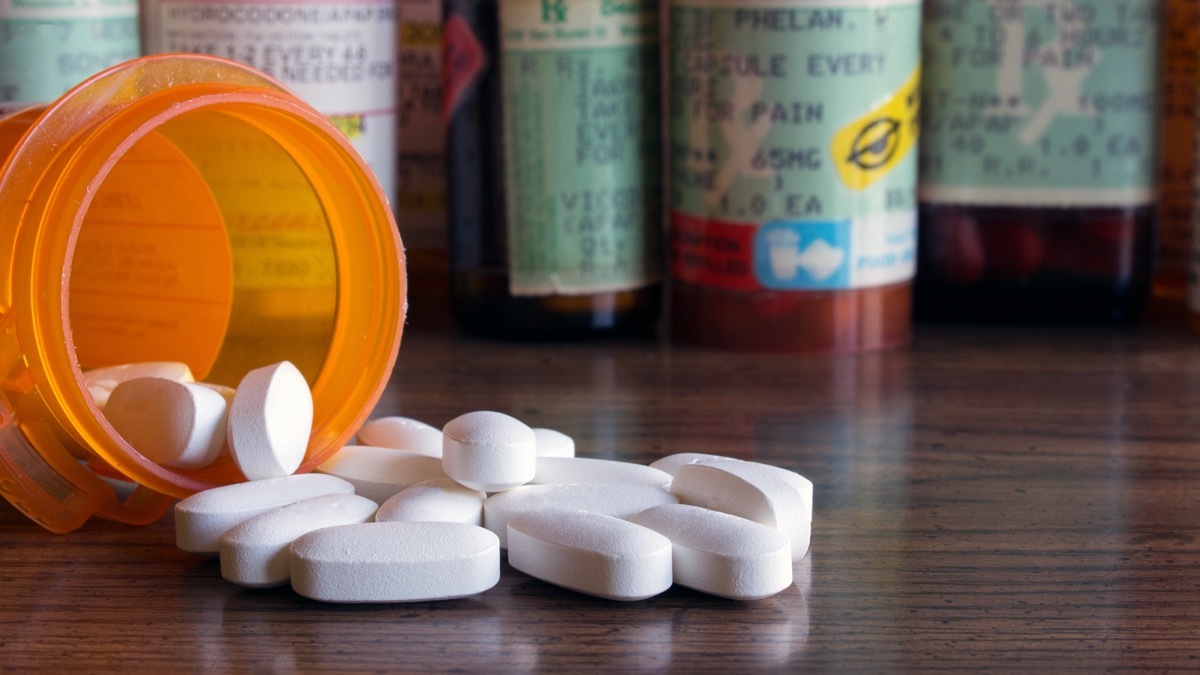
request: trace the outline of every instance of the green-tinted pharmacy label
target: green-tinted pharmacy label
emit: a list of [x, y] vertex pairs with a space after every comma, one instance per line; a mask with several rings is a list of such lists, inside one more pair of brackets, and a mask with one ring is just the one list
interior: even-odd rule
[[1156, 0], [926, 0], [925, 67], [921, 198], [933, 202], [990, 205], [1096, 206], [1149, 204], [1155, 197], [1158, 152], [1156, 139], [1160, 3]]
[[500, 8], [507, 213], [511, 293], [515, 295], [575, 294], [628, 290], [658, 281], [661, 192], [657, 1], [651, 0], [501, 0]]
[[83, 80], [106, 68], [137, 57], [140, 53], [137, 0], [0, 0], [0, 112], [52, 101]]
[[915, 268], [915, 200], [920, 68], [919, 61], [920, 4], [914, 1], [762, 0], [675, 0], [672, 6], [670, 83], [671, 261], [673, 277], [692, 283], [735, 290], [833, 290], [883, 285], [910, 280]]

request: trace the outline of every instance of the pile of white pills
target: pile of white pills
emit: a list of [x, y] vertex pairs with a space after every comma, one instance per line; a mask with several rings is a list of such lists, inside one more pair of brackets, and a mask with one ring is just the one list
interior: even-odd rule
[[216, 392], [226, 407], [199, 391], [214, 392], [168, 364], [138, 364], [100, 371], [88, 386], [115, 428], [139, 451], [165, 465], [189, 469], [228, 452], [250, 481], [207, 490], [180, 501], [175, 510], [177, 546], [198, 555], [219, 555], [222, 577], [247, 588], [290, 585], [302, 596], [328, 602], [409, 602], [457, 598], [482, 593], [499, 583], [502, 554], [514, 569], [562, 588], [613, 600], [630, 601], [653, 597], [675, 584], [736, 601], [765, 598], [793, 584], [793, 564], [808, 552], [812, 515], [813, 484], [799, 474], [777, 467], [708, 454], [679, 453], [647, 465], [575, 456], [575, 441], [558, 431], [531, 428], [511, 416], [485, 410], [461, 415], [440, 429], [402, 416], [370, 420], [357, 432], [358, 445], [347, 445], [311, 474], [291, 475], [302, 459], [312, 422], [312, 399], [302, 376], [287, 362], [250, 372], [234, 392]]

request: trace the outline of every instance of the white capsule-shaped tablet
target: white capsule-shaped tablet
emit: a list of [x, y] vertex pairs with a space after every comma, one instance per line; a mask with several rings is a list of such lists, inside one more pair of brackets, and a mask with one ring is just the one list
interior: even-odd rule
[[226, 531], [244, 521], [265, 512], [312, 497], [328, 494], [354, 494], [353, 485], [336, 477], [317, 474], [300, 474], [281, 478], [226, 485], [197, 493], [178, 502], [174, 508], [177, 546], [183, 550], [198, 553], [218, 553], [219, 539]]
[[316, 468], [318, 472], [339, 477], [354, 484], [356, 493], [382, 504], [401, 491], [413, 485], [430, 480], [445, 477], [441, 459], [384, 447], [350, 445], [344, 447]]
[[531, 484], [627, 483], [648, 485], [664, 489], [668, 489], [672, 479], [671, 475], [646, 465], [594, 458], [572, 457], [538, 457], [537, 462], [537, 471]]
[[376, 522], [410, 521], [455, 522], [482, 526], [483, 505], [486, 498], [486, 493], [463, 486], [450, 478], [440, 478], [419, 483], [398, 492], [381, 505], [375, 517]]
[[665, 456], [650, 463], [651, 467], [661, 470], [673, 476], [677, 473], [678, 469], [688, 464], [698, 463], [708, 461], [728, 459], [733, 459], [726, 457], [713, 454], [684, 452], [686, 453], [677, 453]]
[[706, 463], [689, 464], [679, 468], [671, 485], [671, 492], [683, 503], [732, 514], [775, 528], [788, 537], [792, 545], [792, 560], [800, 560], [807, 553], [811, 532], [811, 509], [805, 503], [799, 491], [766, 467], [755, 463], [736, 461], [716, 464]]
[[467, 487], [487, 492], [504, 491], [528, 483], [536, 474], [536, 437], [529, 427], [513, 417], [494, 411], [477, 411], [464, 414], [448, 422], [443, 428], [443, 463], [445, 474]]
[[346, 603], [431, 601], [463, 597], [483, 592], [495, 586], [500, 576], [500, 549], [496, 535], [480, 527], [458, 523], [432, 522], [373, 522], [320, 529], [302, 536], [291, 545], [292, 588], [299, 594], [315, 600]]
[[653, 486], [637, 484], [584, 484], [567, 485], [527, 485], [490, 496], [484, 503], [484, 525], [499, 536], [502, 548], [507, 545], [507, 525], [510, 519], [524, 512], [559, 507], [569, 507], [619, 518], [628, 518], [646, 509], [663, 504], [677, 503], [678, 499], [667, 491]]
[[110, 393], [105, 405], [105, 417], [117, 433], [138, 452], [161, 466], [180, 469], [196, 469], [208, 466], [216, 460], [224, 446], [226, 435], [227, 407], [225, 399], [215, 392], [195, 384], [157, 377], [141, 377], [121, 381]]
[[195, 382], [194, 376], [187, 363], [163, 361], [161, 362], [141, 362], [108, 366], [90, 369], [83, 372], [84, 381], [86, 385], [99, 385], [111, 390], [118, 384], [126, 380], [145, 377], [155, 377], [174, 380], [180, 382]]
[[219, 540], [221, 576], [230, 582], [248, 587], [270, 587], [288, 584], [290, 577], [290, 544], [299, 537], [320, 528], [369, 522], [377, 509], [376, 503], [363, 497], [351, 494], [332, 494], [310, 498], [266, 512], [242, 522], [225, 532]]
[[613, 600], [626, 601], [645, 599], [667, 590], [672, 585], [672, 544], [666, 537], [647, 528], [611, 516], [567, 508], [553, 508], [523, 513], [508, 522], [508, 561], [515, 569], [552, 584], [583, 593]]
[[429, 424], [405, 417], [391, 416], [371, 420], [364, 424], [357, 433], [359, 444], [364, 445], [391, 448], [441, 458], [443, 450], [443, 436], [441, 430]]
[[568, 435], [556, 430], [545, 428], [533, 428], [536, 440], [536, 453], [538, 457], [575, 457], [575, 440]]
[[311, 433], [314, 412], [311, 391], [303, 375], [292, 363], [285, 361], [273, 365], [255, 369], [246, 374], [238, 385], [229, 411], [228, 442], [233, 459], [248, 480], [257, 480], [293, 474], [303, 461]]
[[791, 541], [778, 530], [734, 515], [683, 504], [671, 504], [651, 508], [630, 518], [630, 522], [649, 528], [667, 537], [673, 543], [673, 576], [674, 583], [706, 593], [735, 600], [750, 600], [771, 596], [789, 587], [793, 581]]
[[763, 468], [786, 482], [799, 492], [806, 506], [811, 522], [814, 486], [810, 480], [798, 473], [779, 467], [767, 464], [723, 456], [701, 453], [678, 453], [661, 458], [649, 465], [661, 469], [674, 476], [682, 466], [695, 463], [716, 464], [735, 462], [746, 462]]

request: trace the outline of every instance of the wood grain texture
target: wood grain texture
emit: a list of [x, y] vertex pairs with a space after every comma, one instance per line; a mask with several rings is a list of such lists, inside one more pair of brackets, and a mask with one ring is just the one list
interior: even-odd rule
[[556, 589], [506, 567], [497, 589], [465, 600], [407, 605], [330, 606], [306, 600], [287, 590], [245, 590], [221, 581], [216, 563], [175, 550], [171, 521], [137, 529], [99, 521], [61, 538], [42, 532], [5, 503], [0, 514], [0, 670], [287, 671], [539, 670], [682, 671], [779, 670], [857, 671], [1010, 669], [1049, 671], [1200, 671], [1200, 337], [1171, 329], [995, 329], [922, 326], [910, 348], [886, 353], [837, 357], [736, 356], [632, 342], [574, 345], [493, 343], [414, 330], [405, 338], [395, 375], [375, 415], [404, 414], [440, 425], [466, 410], [493, 409], [572, 434], [582, 455], [646, 462], [676, 451], [710, 452], [763, 461], [800, 471], [817, 484], [812, 553], [796, 567], [796, 584], [775, 598], [733, 603], [681, 589], [638, 603], [607, 602]]

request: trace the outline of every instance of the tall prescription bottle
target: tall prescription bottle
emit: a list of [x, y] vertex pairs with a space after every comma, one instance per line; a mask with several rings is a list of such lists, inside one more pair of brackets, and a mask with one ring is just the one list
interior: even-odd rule
[[1156, 241], [1158, 156], [1160, 0], [1109, 2], [1074, 0], [928, 0], [926, 4], [924, 112], [921, 157], [921, 223], [919, 265], [915, 299], [917, 317], [930, 319], [1055, 322], [1070, 321], [1129, 322], [1138, 316], [1149, 294]]
[[[223, 59], [182, 55], [144, 58], [121, 64], [82, 83], [49, 106], [31, 107], [0, 119], [0, 391], [0, 495], [52, 532], [70, 532], [93, 515], [132, 524], [156, 520], [177, 496], [244, 479], [231, 460], [198, 470], [169, 469], [153, 463], [125, 442], [106, 421], [81, 378], [85, 369], [112, 364], [159, 360], [184, 361], [202, 380], [234, 387], [249, 370], [283, 360], [293, 361], [310, 382], [314, 399], [314, 427], [301, 472], [310, 470], [344, 444], [370, 413], [390, 375], [402, 331], [406, 290], [402, 252], [394, 221], [378, 182], [345, 137], [321, 114], [262, 73]], [[122, 500], [104, 478], [129, 480], [141, 486]]]
[[588, 0], [444, 0], [443, 106], [447, 119], [448, 216], [452, 306], [460, 326], [469, 333], [506, 338], [562, 338], [650, 332], [659, 313], [662, 203], [658, 2]]
[[909, 340], [911, 284], [915, 264], [916, 152], [919, 112], [920, 2], [907, 0], [671, 0], [669, 109], [671, 325], [674, 341], [719, 349], [776, 352], [851, 352], [891, 347]]
[[140, 52], [138, 0], [108, 0], [104, 2], [63, 2], [59, 0], [0, 0], [0, 114], [38, 103], [52, 102], [81, 80], [106, 68], [139, 56]]
[[1200, 0], [1166, 0], [1162, 40], [1162, 64], [1163, 82], [1161, 110], [1161, 166], [1160, 231], [1158, 257], [1153, 289], [1154, 295], [1175, 300], [1183, 298], [1187, 291], [1194, 203], [1197, 197], [1194, 185], [1197, 132], [1196, 103], [1200, 72]]
[[223, 0], [144, 0], [144, 40], [146, 53], [201, 53], [228, 58], [256, 68], [283, 83], [320, 112], [324, 113], [351, 141], [376, 174], [391, 203], [396, 204], [397, 124], [397, 9], [395, 0]]

